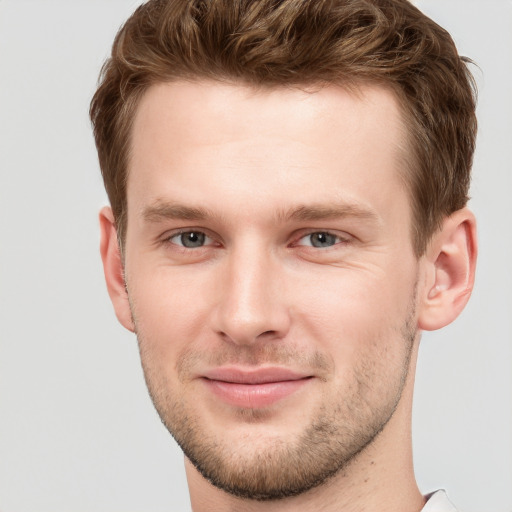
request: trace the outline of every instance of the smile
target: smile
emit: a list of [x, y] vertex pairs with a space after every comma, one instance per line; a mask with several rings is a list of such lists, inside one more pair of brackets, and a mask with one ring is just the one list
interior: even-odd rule
[[283, 368], [268, 368], [248, 371], [232, 368], [222, 368], [213, 370], [202, 377], [203, 382], [212, 393], [226, 403], [235, 407], [252, 408], [260, 408], [267, 407], [282, 399], [291, 395], [296, 392], [309, 382], [313, 377], [309, 375], [302, 375]]

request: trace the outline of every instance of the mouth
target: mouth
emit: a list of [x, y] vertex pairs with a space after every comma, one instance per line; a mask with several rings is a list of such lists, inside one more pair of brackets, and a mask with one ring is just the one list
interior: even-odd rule
[[313, 376], [299, 373], [283, 368], [273, 367], [253, 369], [248, 369], [228, 367], [214, 369], [205, 373], [201, 378], [209, 391], [229, 405], [250, 409], [267, 407], [295, 393], [312, 380]]

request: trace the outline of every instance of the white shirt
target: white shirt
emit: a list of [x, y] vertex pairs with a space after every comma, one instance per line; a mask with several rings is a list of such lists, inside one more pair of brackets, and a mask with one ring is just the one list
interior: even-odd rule
[[428, 499], [428, 500], [421, 512], [457, 512], [454, 506], [449, 500], [444, 490], [439, 490], [439, 491], [432, 493]]

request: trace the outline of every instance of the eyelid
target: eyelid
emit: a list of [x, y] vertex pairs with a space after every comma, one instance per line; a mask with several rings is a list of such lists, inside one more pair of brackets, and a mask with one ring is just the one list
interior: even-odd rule
[[[158, 242], [171, 244], [179, 248], [184, 248], [188, 250], [192, 250], [189, 248], [185, 248], [183, 245], [170, 241], [174, 238], [186, 233], [191, 233], [191, 232], [204, 234], [208, 242], [203, 246], [196, 248], [198, 249], [215, 245], [221, 246], [223, 243], [219, 236], [207, 229], [196, 227], [184, 227], [167, 231], [159, 238]], [[310, 247], [314, 249], [320, 249], [309, 245], [300, 243], [301, 240], [316, 233], [323, 233], [331, 235], [337, 238], [339, 240], [332, 246], [323, 248], [324, 250], [333, 247], [350, 242], [354, 237], [346, 232], [342, 232], [331, 229], [325, 229], [311, 228], [313, 229], [302, 230], [294, 236], [291, 246]]]
[[171, 242], [181, 247], [185, 247], [188, 249], [195, 249], [211, 245], [212, 240], [209, 236], [202, 232], [196, 231], [186, 231], [184, 232], [175, 234], [169, 238], [169, 240], [173, 240], [174, 239], [179, 240], [182, 236], [184, 234], [190, 234], [192, 233], [197, 234], [204, 235], [204, 243], [201, 245], [197, 247], [187, 247], [182, 244], [183, 243]]
[[[295, 237], [295, 241], [292, 245], [296, 246], [305, 247], [311, 247], [314, 249], [322, 249], [324, 250], [336, 247], [336, 246], [350, 242], [354, 237], [345, 232], [340, 232], [335, 230], [327, 229], [312, 229], [300, 232], [299, 236]], [[301, 244], [300, 241], [307, 237], [318, 233], [327, 234], [336, 237], [338, 240], [334, 245], [323, 248], [318, 248], [308, 244]]]
[[219, 237], [217, 237], [208, 230], [204, 228], [187, 227], [167, 231], [159, 238], [159, 242], [164, 244], [168, 243], [180, 248], [188, 250], [192, 250], [192, 248], [188, 248], [180, 244], [173, 242], [172, 239], [180, 236], [186, 233], [200, 233], [205, 235], [205, 239], [209, 240], [206, 244], [195, 249], [199, 249], [217, 244], [221, 244], [215, 240]]

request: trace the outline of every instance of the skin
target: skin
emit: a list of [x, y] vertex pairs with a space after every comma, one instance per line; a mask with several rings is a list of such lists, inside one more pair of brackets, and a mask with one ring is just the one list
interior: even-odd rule
[[[411, 235], [411, 209], [400, 166], [408, 144], [399, 108], [391, 92], [379, 87], [362, 87], [357, 96], [333, 85], [312, 91], [280, 88], [258, 91], [242, 85], [198, 81], [154, 85], [143, 96], [134, 122], [127, 191], [128, 223], [122, 262], [119, 254], [114, 220], [108, 207], [100, 215], [102, 238], [101, 248], [107, 284], [119, 321], [137, 334], [147, 385], [161, 418], [184, 449], [193, 510], [419, 511], [425, 504], [413, 477], [410, 431], [414, 369], [421, 329], [438, 329], [453, 320], [464, 307], [473, 283], [476, 250], [475, 221], [466, 208], [448, 217], [421, 259], [414, 256]], [[231, 404], [216, 394], [204, 376], [226, 366], [246, 372], [270, 367], [291, 370], [304, 380], [294, 392], [268, 404]]]

